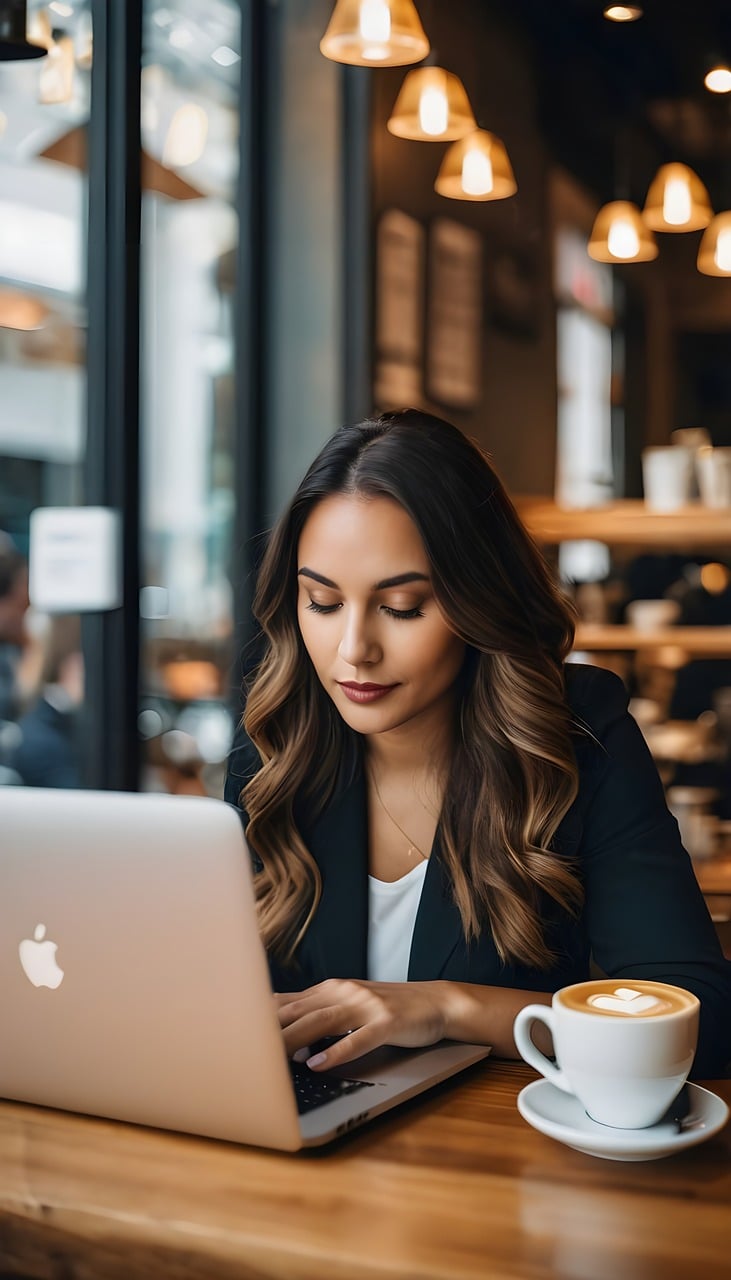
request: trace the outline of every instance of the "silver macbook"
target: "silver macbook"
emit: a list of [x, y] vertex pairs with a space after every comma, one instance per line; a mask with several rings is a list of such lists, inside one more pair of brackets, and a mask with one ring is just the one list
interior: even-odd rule
[[288, 1061], [271, 992], [267, 963], [257, 929], [249, 858], [238, 814], [223, 802], [204, 798], [0, 787], [0, 1097], [216, 1138], [288, 1150], [325, 1143], [487, 1056], [487, 1047], [446, 1042], [418, 1051], [382, 1050], [325, 1077]]

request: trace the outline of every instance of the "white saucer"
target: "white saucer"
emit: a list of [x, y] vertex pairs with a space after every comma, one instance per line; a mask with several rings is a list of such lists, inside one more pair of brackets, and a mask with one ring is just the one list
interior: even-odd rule
[[707, 1140], [724, 1126], [729, 1116], [729, 1108], [723, 1100], [713, 1093], [689, 1082], [690, 1105], [688, 1118], [695, 1121], [690, 1128], [678, 1133], [676, 1124], [667, 1122], [643, 1129], [614, 1129], [593, 1121], [576, 1098], [558, 1089], [543, 1078], [523, 1088], [517, 1099], [518, 1109], [525, 1120], [540, 1132], [581, 1152], [602, 1158], [623, 1161], [653, 1160], [668, 1156]]

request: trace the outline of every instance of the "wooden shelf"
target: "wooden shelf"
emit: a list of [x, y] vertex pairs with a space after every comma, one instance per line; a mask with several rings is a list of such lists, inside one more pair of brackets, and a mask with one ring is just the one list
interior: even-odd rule
[[653, 630], [642, 630], [631, 626], [586, 624], [577, 625], [574, 649], [585, 651], [631, 651], [653, 649], [669, 646], [680, 648], [693, 657], [731, 657], [731, 626], [699, 627], [669, 627]]
[[536, 540], [545, 544], [554, 545], [566, 540], [591, 539], [611, 545], [679, 549], [718, 549], [731, 546], [731, 509], [718, 510], [696, 505], [690, 505], [670, 513], [659, 513], [648, 510], [641, 500], [624, 500], [589, 509], [563, 509], [549, 498], [531, 497], [517, 497], [514, 501], [522, 520]]

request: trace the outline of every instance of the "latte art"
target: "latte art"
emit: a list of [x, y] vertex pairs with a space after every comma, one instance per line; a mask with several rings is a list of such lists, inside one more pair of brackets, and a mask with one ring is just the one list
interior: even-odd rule
[[650, 994], [644, 995], [633, 988], [619, 987], [611, 994], [590, 996], [586, 1003], [593, 1008], [630, 1017], [670, 1011], [673, 1007], [671, 1003]]
[[666, 984], [637, 980], [599, 980], [576, 985], [561, 992], [558, 998], [564, 1006], [574, 1011], [613, 1018], [624, 1019], [648, 1018], [679, 1013], [692, 1007], [694, 1000], [691, 994], [682, 989]]

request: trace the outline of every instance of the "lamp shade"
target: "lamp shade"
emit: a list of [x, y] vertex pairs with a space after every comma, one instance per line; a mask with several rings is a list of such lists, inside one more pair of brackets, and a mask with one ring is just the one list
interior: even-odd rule
[[613, 201], [600, 208], [593, 226], [588, 246], [588, 255], [597, 261], [612, 263], [650, 261], [657, 257], [658, 249], [653, 234], [647, 227], [637, 206], [628, 201]]
[[0, 4], [0, 61], [24, 60], [46, 56], [47, 48], [27, 40], [27, 7], [26, 0], [3, 0]]
[[505, 146], [499, 138], [487, 131], [478, 129], [453, 143], [444, 155], [435, 183], [435, 189], [438, 194], [453, 199], [476, 201], [487, 201], [509, 197], [517, 191], [517, 185]]
[[646, 225], [655, 231], [672, 232], [685, 232], [707, 227], [713, 215], [707, 190], [693, 170], [681, 163], [671, 163], [660, 167], [648, 190], [643, 215]]
[[704, 274], [716, 276], [731, 276], [731, 209], [715, 216], [701, 238], [697, 260], [698, 270]]
[[447, 141], [457, 139], [476, 129], [477, 125], [465, 90], [458, 76], [439, 67], [429, 66], [410, 71], [405, 78], [387, 125], [391, 133], [402, 138], [424, 141]]
[[330, 22], [320, 44], [321, 53], [331, 60], [352, 65], [385, 67], [406, 65], [420, 61], [429, 53], [429, 43], [412, 0], [337, 0]]

